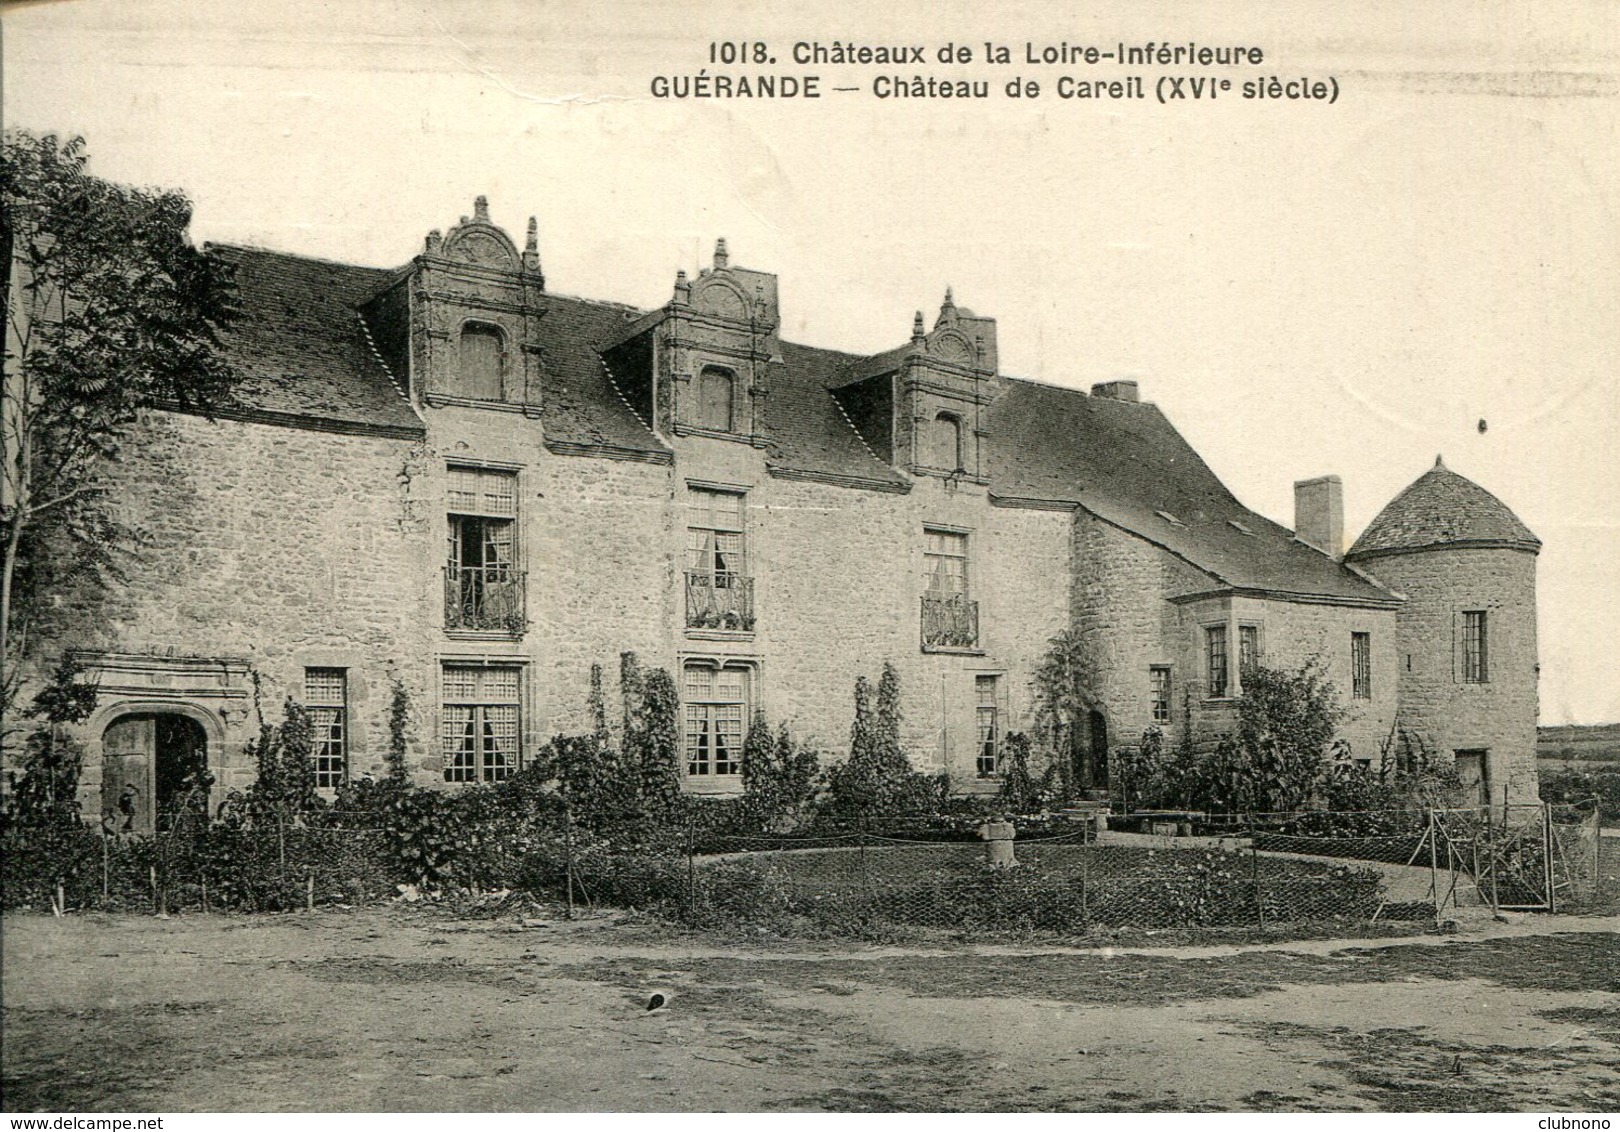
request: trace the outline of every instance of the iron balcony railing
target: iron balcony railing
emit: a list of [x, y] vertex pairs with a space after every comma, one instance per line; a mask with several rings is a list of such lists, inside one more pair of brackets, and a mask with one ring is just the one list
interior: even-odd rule
[[921, 632], [923, 648], [976, 648], [978, 643], [978, 603], [967, 599], [964, 594], [925, 594], [922, 598]]
[[689, 628], [753, 632], [755, 625], [753, 593], [753, 579], [731, 572], [686, 571], [686, 624]]
[[454, 629], [504, 632], [515, 636], [523, 634], [527, 625], [525, 610], [525, 573], [505, 566], [447, 567], [445, 573], [446, 628]]

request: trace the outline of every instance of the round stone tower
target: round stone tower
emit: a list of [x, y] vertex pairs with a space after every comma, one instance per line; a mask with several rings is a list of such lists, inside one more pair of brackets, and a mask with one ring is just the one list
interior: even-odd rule
[[1539, 799], [1535, 755], [1538, 710], [1535, 569], [1541, 542], [1500, 500], [1470, 480], [1447, 469], [1438, 457], [1434, 466], [1387, 505], [1350, 549], [1345, 558], [1407, 598], [1396, 615], [1398, 719], [1440, 756], [1451, 755], [1469, 793], [1468, 802], [1533, 803]]

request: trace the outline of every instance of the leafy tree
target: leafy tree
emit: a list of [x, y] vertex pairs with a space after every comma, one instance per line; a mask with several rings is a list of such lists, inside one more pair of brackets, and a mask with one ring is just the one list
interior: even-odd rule
[[62, 724], [82, 722], [94, 711], [98, 695], [97, 685], [84, 680], [85, 667], [70, 654], [59, 662], [45, 687], [34, 697], [27, 714], [48, 724], [33, 731], [25, 741], [21, 775], [11, 772], [6, 814], [7, 824], [35, 826], [76, 826], [79, 822], [78, 786], [85, 752], [77, 742], [62, 734]]
[[1099, 706], [1097, 666], [1086, 631], [1069, 628], [1050, 639], [1047, 652], [1034, 674], [1034, 732], [1057, 766], [1060, 786], [1065, 796], [1071, 796], [1078, 785], [1074, 780], [1074, 745], [1090, 731], [1090, 712]]
[[744, 811], [755, 825], [765, 828], [799, 813], [812, 798], [819, 762], [817, 752], [794, 741], [786, 724], [779, 726], [774, 738], [763, 711], [755, 710], [742, 755], [742, 776], [744, 788]]
[[674, 680], [666, 670], [657, 667], [646, 675], [639, 719], [634, 733], [635, 745], [631, 747], [627, 737], [627, 748], [633, 751], [640, 770], [642, 802], [646, 809], [654, 815], [667, 816], [678, 806], [681, 798], [680, 744], [678, 724], [678, 694]]
[[108, 475], [142, 410], [166, 406], [203, 414], [229, 400], [235, 374], [219, 350], [219, 335], [237, 312], [227, 264], [187, 242], [191, 206], [183, 195], [116, 185], [87, 174], [84, 139], [6, 131], [0, 160], [0, 253], [7, 263], [4, 290], [7, 325], [0, 419], [4, 456], [0, 463], [0, 656], [6, 671], [0, 686], [0, 713], [12, 707], [32, 639], [50, 635], [41, 622], [52, 598], [116, 580], [119, 564], [136, 539], [119, 521], [107, 500]]
[[1328, 767], [1327, 754], [1344, 711], [1336, 703], [1334, 687], [1323, 675], [1319, 666], [1312, 662], [1295, 671], [1283, 671], [1256, 664], [1244, 670], [1237, 740], [1240, 755], [1228, 772], [1227, 792], [1247, 804], [1231, 807], [1277, 812], [1298, 810], [1308, 806]]
[[871, 683], [863, 676], [856, 679], [854, 695], [855, 717], [852, 727], [849, 758], [826, 771], [830, 806], [835, 810], [884, 815], [908, 814], [938, 810], [943, 803], [947, 785], [942, 776], [930, 776], [914, 771], [901, 743], [900, 676], [892, 664], [886, 662], [877, 690], [875, 711]]

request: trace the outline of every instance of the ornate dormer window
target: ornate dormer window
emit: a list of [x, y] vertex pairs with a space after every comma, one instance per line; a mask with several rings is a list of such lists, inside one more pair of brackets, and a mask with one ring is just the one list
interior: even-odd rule
[[[522, 249], [491, 218], [487, 200], [478, 197], [471, 217], [464, 216], [447, 233], [431, 232], [408, 278], [413, 391], [429, 407], [458, 406], [532, 413], [540, 408], [544, 370], [539, 328], [548, 308], [540, 266], [536, 220], [531, 217]], [[385, 340], [402, 313], [380, 307], [373, 314]]]

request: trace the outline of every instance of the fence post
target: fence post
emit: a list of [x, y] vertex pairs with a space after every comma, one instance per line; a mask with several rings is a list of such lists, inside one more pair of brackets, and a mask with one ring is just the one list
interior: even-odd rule
[[863, 896], [870, 899], [871, 889], [866, 850], [867, 831], [869, 823], [866, 815], [862, 813], [858, 819], [858, 832], [857, 836], [858, 854], [858, 862], [860, 870]]
[[1080, 888], [1082, 923], [1089, 933], [1090, 928], [1089, 909], [1089, 857], [1084, 840], [1083, 832], [1080, 850], [1081, 875], [1080, 880]]
[[102, 877], [102, 894], [104, 907], [110, 900], [110, 855], [109, 836], [104, 830], [101, 837]]
[[571, 806], [565, 804], [564, 816], [565, 820], [565, 871], [567, 919], [571, 921], [575, 918], [574, 893], [574, 867]]
[[695, 862], [695, 832], [693, 816], [689, 812], [686, 824], [686, 851], [688, 870], [688, 914], [695, 917], [697, 912], [697, 892]]
[[1251, 877], [1257, 911], [1258, 926], [1263, 933], [1266, 929], [1266, 920], [1262, 888], [1258, 863], [1258, 850], [1251, 839]]
[[1437, 855], [1437, 837], [1435, 811], [1431, 808], [1428, 813], [1428, 827], [1425, 835], [1428, 842], [1431, 874], [1431, 894], [1434, 906], [1435, 922], [1437, 929], [1441, 922], [1441, 896], [1438, 886]]
[[[1491, 884], [1491, 899], [1493, 914], [1499, 914], [1498, 861], [1494, 826], [1491, 809], [1487, 806], [1485, 815], [1488, 847], [1487, 852], [1487, 860], [1490, 868]], [[1506, 834], [1506, 814], [1504, 810], [1504, 837]], [[1477, 844], [1476, 847], [1476, 882], [1478, 877], [1477, 858]]]
[[1542, 808], [1544, 843], [1543, 861], [1548, 913], [1554, 915], [1557, 911], [1555, 885], [1556, 877], [1553, 863], [1554, 845], [1554, 829], [1552, 817], [1552, 808], [1550, 803], [1543, 803]]
[[314, 883], [312, 871], [306, 871], [306, 878], [305, 892], [306, 900], [306, 912], [313, 912], [314, 908]]
[[1603, 830], [1602, 803], [1601, 799], [1594, 799], [1593, 844], [1593, 872], [1592, 897], [1594, 901], [1601, 900], [1604, 894], [1603, 877], [1601, 869]]

